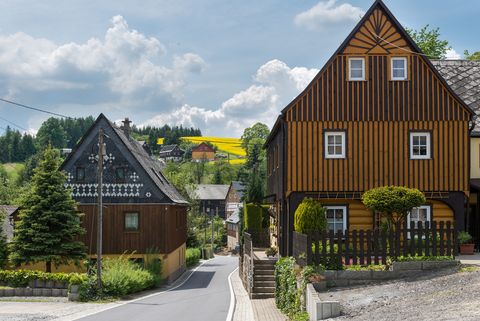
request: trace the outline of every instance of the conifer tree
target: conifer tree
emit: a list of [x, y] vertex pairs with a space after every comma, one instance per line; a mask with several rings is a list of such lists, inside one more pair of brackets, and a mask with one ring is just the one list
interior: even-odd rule
[[85, 231], [80, 224], [80, 215], [77, 209], [76, 202], [72, 199], [70, 191], [64, 187], [66, 176], [59, 170], [60, 160], [59, 153], [50, 147], [43, 152], [38, 166], [34, 171], [31, 187], [21, 202], [20, 220], [15, 228], [15, 234], [11, 247], [11, 260], [16, 264], [46, 262], [46, 272], [51, 272], [51, 264], [53, 263], [57, 266], [72, 261], [76, 262], [85, 257], [85, 245], [75, 239]]

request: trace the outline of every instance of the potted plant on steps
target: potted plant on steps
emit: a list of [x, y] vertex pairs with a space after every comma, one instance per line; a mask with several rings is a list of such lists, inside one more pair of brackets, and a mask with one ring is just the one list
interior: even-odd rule
[[474, 253], [474, 244], [472, 241], [472, 236], [467, 232], [463, 231], [458, 233], [458, 241], [460, 245], [460, 254], [467, 255], [473, 255]]

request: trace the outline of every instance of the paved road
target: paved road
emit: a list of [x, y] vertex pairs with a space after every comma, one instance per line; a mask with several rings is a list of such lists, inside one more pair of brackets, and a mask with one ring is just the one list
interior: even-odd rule
[[218, 256], [201, 266], [191, 277], [186, 283], [176, 289], [133, 302], [80, 319], [82, 321], [131, 321], [142, 320], [177, 321], [225, 321], [227, 316], [230, 302], [230, 293], [228, 281], [228, 276], [238, 265], [238, 258]]

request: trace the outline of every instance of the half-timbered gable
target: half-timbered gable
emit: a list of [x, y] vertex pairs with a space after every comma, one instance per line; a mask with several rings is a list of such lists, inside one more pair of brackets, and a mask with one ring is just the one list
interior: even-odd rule
[[[472, 112], [450, 87], [381, 0], [377, 0], [338, 49], [303, 92], [283, 109], [266, 143], [268, 159], [268, 192], [275, 197], [284, 235], [293, 227], [293, 213], [300, 200], [305, 196], [316, 197], [327, 203], [354, 203], [363, 207], [359, 201], [363, 192], [372, 188], [387, 185], [398, 185], [418, 188], [424, 192], [429, 199], [446, 199], [450, 204], [447, 209], [456, 207], [455, 216], [461, 215], [465, 197], [469, 190], [469, 130]], [[344, 222], [359, 226], [372, 226], [374, 218], [372, 213], [356, 213], [347, 209], [350, 217]]]

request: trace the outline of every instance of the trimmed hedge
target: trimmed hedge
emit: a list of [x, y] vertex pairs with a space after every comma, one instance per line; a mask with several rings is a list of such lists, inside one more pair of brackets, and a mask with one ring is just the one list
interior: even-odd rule
[[30, 281], [36, 280], [47, 281], [62, 282], [67, 283], [70, 285], [80, 284], [84, 282], [87, 278], [86, 274], [72, 273], [48, 273], [40, 271], [28, 270], [0, 270], [0, 282], [1, 282], [13, 287], [26, 287]]
[[244, 208], [244, 221], [246, 230], [259, 230], [263, 228], [267, 228], [269, 225], [268, 205], [246, 204]]

